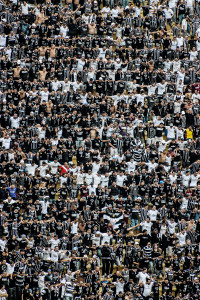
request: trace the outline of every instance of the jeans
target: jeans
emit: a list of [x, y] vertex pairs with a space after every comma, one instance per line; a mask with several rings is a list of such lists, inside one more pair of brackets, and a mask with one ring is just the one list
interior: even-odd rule
[[8, 299], [16, 299], [16, 287], [9, 287], [8, 292]]
[[106, 274], [104, 273], [109, 274], [110, 266], [110, 259], [102, 259], [102, 274]]
[[125, 265], [130, 269], [132, 269], [133, 262], [133, 258], [131, 257], [125, 257], [124, 264]]
[[123, 256], [118, 256], [116, 259], [117, 266], [121, 266], [122, 264]]
[[110, 262], [110, 269], [109, 273], [112, 274], [114, 266], [115, 263], [116, 265], [116, 260], [115, 259], [111, 259]]
[[181, 25], [182, 23], [182, 21], [184, 17], [184, 14], [180, 14], [179, 17], [179, 21]]
[[110, 147], [110, 155], [113, 156], [118, 155], [118, 151], [117, 148], [114, 148]]
[[121, 3], [123, 7], [124, 8], [128, 5], [129, 1], [127, 0], [123, 0], [119, 2], [123, 2]]
[[21, 299], [24, 287], [20, 286], [17, 286], [16, 289], [16, 298], [17, 298]]
[[131, 219], [131, 227], [138, 225], [139, 221], [136, 219]]
[[77, 148], [81, 147], [83, 143], [83, 139], [79, 138], [76, 142], [76, 146]]
[[110, 8], [113, 8], [114, 6], [114, 0], [110, 0]]
[[153, 267], [153, 262], [151, 260], [149, 263], [149, 268], [151, 273], [152, 273], [154, 268]]

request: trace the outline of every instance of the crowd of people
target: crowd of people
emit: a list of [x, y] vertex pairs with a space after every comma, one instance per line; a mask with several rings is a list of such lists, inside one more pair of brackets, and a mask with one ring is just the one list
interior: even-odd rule
[[11, 0], [0, 3], [0, 201], [0, 299], [49, 300], [95, 299], [100, 300], [141, 300], [200, 299], [200, 167], [200, 2], [193, 0], [171, 0], [167, 1], [147, 0], [130, 2], [126, 0], [68, 0], [64, 3], [53, 0], [26, 1]]

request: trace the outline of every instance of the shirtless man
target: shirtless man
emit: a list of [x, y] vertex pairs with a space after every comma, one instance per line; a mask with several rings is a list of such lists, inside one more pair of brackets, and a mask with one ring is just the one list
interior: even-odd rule
[[56, 47], [54, 44], [50, 47], [52, 48], [49, 48], [50, 54], [50, 58], [55, 58], [56, 56]]
[[45, 55], [47, 48], [45, 46], [41, 46], [38, 50], [39, 50], [39, 53], [40, 57], [45, 57]]
[[45, 81], [46, 79], [47, 72], [46, 68], [43, 68], [43, 70], [41, 70], [37, 73], [39, 73], [39, 78], [41, 81]]
[[20, 79], [21, 66], [20, 68], [19, 64], [17, 67], [13, 69], [14, 73], [14, 79], [17, 80], [15, 79]]
[[92, 24], [88, 24], [89, 34], [91, 35], [95, 35], [96, 31], [96, 24], [93, 22], [90, 23]]
[[40, 13], [36, 16], [36, 23], [37, 25], [40, 24], [44, 23], [46, 19], [47, 21], [48, 17], [45, 17], [44, 10], [42, 9]]

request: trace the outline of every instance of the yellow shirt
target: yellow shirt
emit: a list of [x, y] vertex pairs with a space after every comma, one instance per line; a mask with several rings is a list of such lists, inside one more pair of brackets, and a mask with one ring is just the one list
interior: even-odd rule
[[186, 130], [186, 138], [189, 139], [193, 139], [193, 130], [187, 129]]

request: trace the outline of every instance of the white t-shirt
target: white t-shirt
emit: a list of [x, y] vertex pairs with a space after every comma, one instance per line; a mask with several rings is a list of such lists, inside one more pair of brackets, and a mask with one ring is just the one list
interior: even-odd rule
[[78, 222], [76, 223], [73, 222], [71, 226], [71, 233], [73, 234], [77, 234], [78, 232]]
[[26, 168], [28, 172], [28, 174], [30, 174], [34, 176], [35, 176], [35, 170], [37, 169], [38, 165], [34, 164], [35, 165], [30, 164], [26, 164]]
[[0, 293], [2, 296], [0, 296], [0, 300], [6, 300], [7, 298], [8, 297], [4, 296], [5, 294], [6, 296], [7, 292], [5, 289], [1, 290], [3, 289], [0, 289]]
[[156, 221], [157, 217], [159, 212], [156, 210], [149, 210], [148, 215], [151, 221]]
[[127, 177], [124, 175], [120, 176], [122, 175], [117, 175], [117, 179], [116, 182], [117, 186], [118, 186], [122, 187], [125, 179]]
[[104, 245], [106, 241], [107, 242], [108, 242], [109, 245], [110, 243], [110, 242], [113, 237], [112, 235], [108, 235], [108, 233], [102, 233], [101, 237], [102, 236], [101, 246], [102, 245]]
[[91, 238], [92, 239], [92, 243], [94, 246], [94, 243], [97, 247], [100, 246], [100, 241], [101, 237], [100, 236], [96, 236], [94, 233]]
[[43, 165], [45, 166], [41, 166], [37, 169], [40, 171], [40, 175], [41, 177], [45, 177], [46, 176], [47, 168], [48, 170], [48, 165]]
[[181, 232], [177, 234], [177, 238], [178, 236], [180, 246], [182, 246], [186, 244], [186, 237], [187, 233], [186, 232], [184, 233]]
[[109, 177], [108, 177], [104, 175], [102, 175], [101, 178], [101, 182], [102, 188], [108, 187], [109, 181]]
[[172, 50], [176, 50], [177, 46], [177, 40], [172, 40], [171, 47]]
[[155, 93], [157, 88], [156, 84], [155, 86], [149, 86], [147, 87], [148, 91], [148, 96], [155, 95]]
[[152, 170], [156, 170], [154, 169], [159, 165], [157, 163], [153, 163], [149, 162], [151, 163], [147, 163], [148, 167], [148, 170], [149, 174]]
[[167, 132], [167, 138], [174, 139], [175, 139], [175, 131], [174, 127], [168, 126], [166, 126]]
[[99, 171], [100, 165], [101, 164], [98, 164], [94, 162], [93, 164], [92, 162], [92, 173], [95, 174]]
[[182, 177], [182, 181], [184, 186], [187, 187], [189, 186], [190, 176], [190, 175], [183, 174]]
[[182, 37], [177, 37], [177, 46], [181, 47], [182, 45], [183, 47], [184, 42], [184, 38]]
[[186, 0], [186, 7], [188, 8], [192, 8], [194, 4], [194, 0]]
[[142, 9], [136, 6], [135, 5], [134, 11], [135, 9], [135, 17], [137, 17], [141, 16], [141, 13]]
[[113, 16], [114, 18], [118, 16], [119, 10], [118, 9], [114, 9], [114, 7], [111, 11], [112, 18]]
[[175, 228], [177, 224], [178, 223], [174, 222], [168, 221], [168, 225], [169, 231], [170, 234], [174, 234], [175, 232]]
[[191, 98], [192, 98], [194, 104], [195, 102], [200, 100], [200, 94], [198, 93], [199, 94], [193, 93]]
[[96, 186], [97, 188], [98, 184], [102, 183], [101, 182], [101, 176], [98, 176], [96, 173], [93, 178], [94, 178], [94, 186]]
[[93, 191], [96, 196], [96, 186], [92, 185], [90, 186], [88, 186], [89, 195], [93, 194], [92, 193]]
[[13, 274], [15, 266], [15, 263], [12, 267], [11, 264], [7, 263], [6, 263], [7, 267], [7, 275]]
[[82, 173], [78, 173], [77, 175], [77, 179], [76, 184], [81, 185], [84, 183], [84, 179], [85, 175]]
[[199, 173], [196, 177], [193, 173], [191, 176], [190, 188], [191, 187], [196, 187], [197, 185], [198, 180], [200, 177]]
[[179, 102], [175, 102], [174, 105], [174, 114], [179, 113], [180, 113], [181, 109], [181, 104], [183, 103]]
[[105, 18], [107, 18], [107, 16], [110, 12], [110, 8], [108, 7], [103, 7], [102, 11], [101, 11], [104, 15]]
[[52, 81], [51, 85], [52, 89], [52, 90], [57, 91], [60, 87], [61, 89], [61, 83], [58, 81]]
[[196, 59], [197, 59], [198, 53], [197, 51], [191, 51], [189, 52], [190, 56], [190, 60], [193, 61]]
[[125, 283], [123, 282], [117, 281], [119, 282], [114, 282], [114, 284], [116, 288], [116, 294], [117, 296], [120, 292], [124, 293], [124, 287]]
[[197, 39], [196, 43], [196, 47], [197, 51], [200, 51], [200, 43]]
[[188, 205], [188, 199], [184, 197], [182, 199], [181, 207], [179, 208], [183, 209], [187, 209]]
[[52, 238], [50, 241], [51, 245], [51, 249], [54, 250], [56, 246], [57, 247], [59, 245], [60, 241], [58, 238], [57, 240]]
[[141, 283], [146, 284], [146, 279], [151, 277], [146, 273], [140, 272], [139, 272], [136, 277], [139, 279], [139, 283], [143, 282]]
[[[173, 61], [173, 72], [178, 72], [180, 70], [181, 66], [181, 65], [180, 61]], [[173, 50], [177, 50], [175, 49], [177, 48], [173, 49]]]
[[38, 278], [38, 284], [39, 288], [41, 288], [45, 286], [44, 282], [45, 278], [45, 275], [40, 274]]
[[157, 83], [158, 93], [158, 95], [163, 95], [163, 94], [165, 91], [167, 85], [166, 81], [164, 84], [160, 83]]
[[66, 37], [69, 30], [68, 27], [65, 27], [61, 26], [60, 28], [60, 32], [63, 33], [63, 37]]
[[137, 94], [136, 97], [137, 104], [139, 104], [141, 101], [143, 107], [145, 98], [146, 95]]
[[142, 223], [142, 230], [147, 230], [148, 234], [151, 235], [151, 228], [153, 224], [154, 223], [150, 222], [145, 221], [143, 222]]
[[85, 179], [85, 180], [87, 184], [87, 185], [91, 185], [93, 182], [93, 175], [91, 174], [86, 174]]
[[171, 70], [172, 62], [171, 61], [168, 61], [164, 62], [164, 70], [166, 73], [167, 70]]
[[69, 82], [65, 82], [63, 85], [63, 90], [64, 92], [68, 92], [70, 89], [71, 82], [67, 81]]
[[42, 214], [47, 214], [47, 210], [49, 205], [49, 202], [47, 201], [40, 201], [40, 202], [42, 209]]
[[42, 91], [40, 92], [41, 98], [41, 103], [43, 101], [48, 102], [49, 92], [47, 91], [48, 92]]
[[0, 247], [2, 251], [4, 251], [7, 243], [7, 241], [5, 240], [0, 239]]
[[79, 71], [83, 71], [83, 67], [85, 66], [85, 61], [84, 61], [80, 59], [78, 59], [77, 70]]
[[177, 180], [177, 175], [174, 175], [174, 177], [171, 173], [169, 176], [171, 186], [174, 182], [175, 184], [176, 178]]
[[172, 9], [168, 8], [170, 9], [164, 9], [164, 11], [166, 19], [171, 19], [173, 15], [173, 13]]
[[187, 20], [185, 19], [182, 20], [181, 29], [185, 31], [187, 30], [188, 23], [187, 25]]
[[37, 129], [39, 134], [38, 137], [40, 139], [44, 138], [45, 140], [46, 130], [43, 130], [42, 127], [38, 127]]
[[16, 118], [12, 117], [10, 118], [11, 124], [11, 128], [15, 128], [15, 129], [19, 128], [20, 122], [20, 118], [18, 117]]
[[54, 175], [58, 172], [58, 168], [61, 164], [58, 162], [53, 162], [55, 161], [51, 162], [47, 165], [49, 165], [51, 170], [51, 174], [55, 174]]
[[153, 285], [155, 283], [152, 282], [149, 284], [144, 283], [144, 287], [143, 296], [146, 297], [147, 297], [151, 294]]
[[2, 143], [2, 147], [5, 147], [5, 149], [10, 149], [11, 138], [0, 138], [0, 140]]
[[29, 5], [28, 4], [24, 5], [23, 2], [21, 6], [22, 10], [22, 14], [27, 15], [28, 15], [29, 11], [28, 13]]
[[42, 258], [45, 262], [46, 261], [51, 259], [51, 252], [49, 248], [48, 250], [44, 249], [42, 252]]
[[4, 36], [0, 35], [0, 47], [6, 47], [7, 36]]
[[177, 7], [176, 6], [177, 0], [170, 0], [168, 3], [170, 9]]
[[134, 172], [135, 171], [135, 167], [137, 163], [134, 161], [133, 162], [129, 161], [131, 162], [127, 162], [128, 170], [129, 174], [132, 170]]
[[184, 82], [185, 75], [185, 71], [184, 73], [180, 72], [177, 72], [177, 82], [179, 82], [179, 80], [183, 80], [181, 81]]

